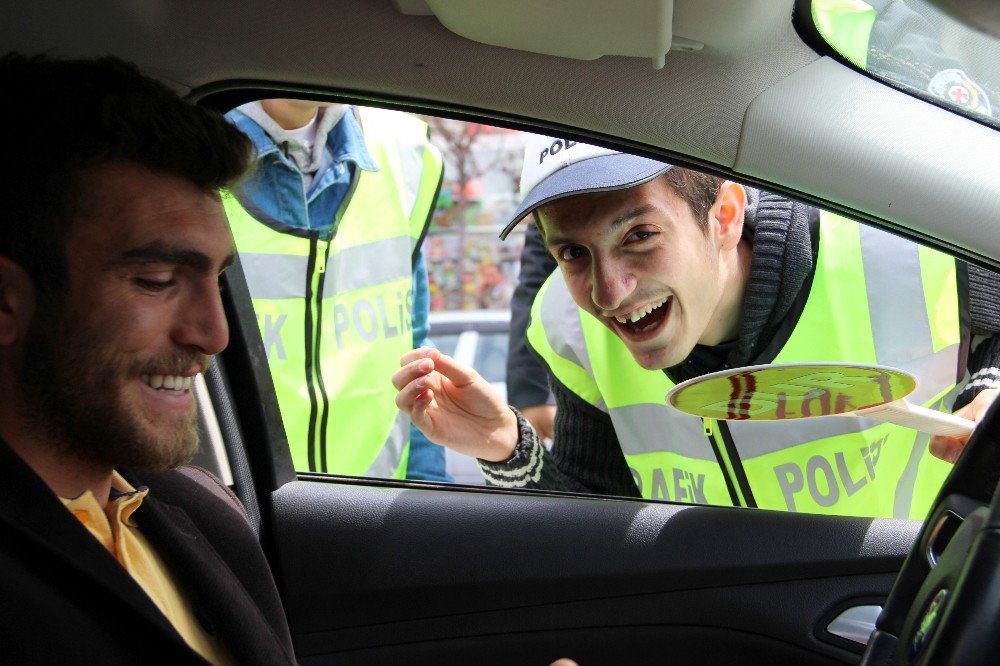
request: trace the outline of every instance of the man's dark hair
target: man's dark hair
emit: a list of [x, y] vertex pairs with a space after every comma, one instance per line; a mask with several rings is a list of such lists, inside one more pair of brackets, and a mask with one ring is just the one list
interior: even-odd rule
[[687, 203], [703, 231], [708, 229], [708, 214], [715, 202], [724, 180], [719, 177], [685, 168], [679, 167], [673, 167], [660, 177]]
[[5, 127], [5, 153], [0, 170], [0, 254], [22, 265], [43, 293], [64, 289], [68, 281], [64, 242], [83, 193], [83, 179], [98, 167], [116, 161], [133, 161], [151, 170], [183, 178], [207, 192], [232, 185], [244, 174], [250, 162], [252, 145], [245, 136], [216, 113], [184, 101], [162, 83], [142, 74], [136, 66], [111, 56], [93, 60], [59, 60], [43, 56], [30, 57], [13, 53], [0, 57], [0, 87], [6, 98], [0, 106], [0, 126]]

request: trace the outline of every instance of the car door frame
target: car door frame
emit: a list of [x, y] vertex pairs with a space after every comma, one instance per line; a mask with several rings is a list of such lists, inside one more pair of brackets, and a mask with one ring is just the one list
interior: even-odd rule
[[[744, 662], [853, 663], [864, 646], [830, 634], [826, 626], [845, 608], [883, 602], [914, 540], [920, 523], [674, 504], [625, 498], [598, 498], [569, 493], [450, 486], [423, 482], [295, 474], [246, 282], [238, 260], [225, 276], [224, 305], [231, 329], [230, 344], [206, 378], [238, 494], [255, 521], [286, 607], [298, 655], [304, 663], [391, 663], [425, 659], [443, 663], [506, 663], [574, 655], [591, 663], [655, 663], [664, 657], [704, 663], [741, 656]], [[213, 96], [211, 106], [229, 108], [265, 92], [259, 88]]]

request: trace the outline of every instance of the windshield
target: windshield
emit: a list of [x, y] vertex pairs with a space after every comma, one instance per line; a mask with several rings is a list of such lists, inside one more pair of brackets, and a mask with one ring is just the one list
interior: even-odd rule
[[849, 61], [881, 80], [956, 112], [1000, 128], [1000, 41], [954, 20], [924, 0], [813, 0], [812, 19], [821, 37]]

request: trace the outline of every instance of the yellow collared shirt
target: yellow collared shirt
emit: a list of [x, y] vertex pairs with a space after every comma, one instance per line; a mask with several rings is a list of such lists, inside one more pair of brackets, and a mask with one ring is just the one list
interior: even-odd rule
[[174, 581], [166, 565], [141, 533], [130, 517], [138, 510], [149, 489], [136, 490], [115, 471], [112, 483], [112, 492], [106, 510], [102, 509], [90, 489], [75, 499], [60, 498], [66, 507], [133, 577], [189, 645], [212, 664], [229, 664], [234, 662], [227, 649], [218, 639], [206, 633], [196, 619], [189, 602]]

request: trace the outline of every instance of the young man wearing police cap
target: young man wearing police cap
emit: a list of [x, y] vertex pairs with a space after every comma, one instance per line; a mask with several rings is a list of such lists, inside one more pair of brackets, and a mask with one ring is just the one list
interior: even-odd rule
[[[801, 421], [755, 432], [680, 414], [665, 407], [663, 396], [677, 382], [729, 367], [791, 361], [868, 361], [915, 371], [920, 380], [920, 395], [910, 399], [936, 408], [959, 407], [957, 413], [978, 420], [997, 394], [1000, 317], [989, 309], [998, 288], [989, 273], [891, 235], [777, 196], [662, 162], [569, 141], [536, 136], [527, 146], [522, 181], [523, 201], [503, 234], [533, 212], [547, 247], [560, 266], [536, 296], [527, 339], [547, 366], [557, 407], [553, 450], [546, 451], [525, 419], [504, 404], [475, 372], [430, 349], [406, 353], [394, 378], [398, 405], [433, 440], [479, 458], [484, 475], [492, 484], [825, 513], [921, 518], [949, 468], [927, 452], [953, 462], [965, 441], [929, 437], [904, 428], [861, 420]], [[989, 335], [967, 360], [970, 335]], [[972, 377], [957, 389], [967, 361]]]

